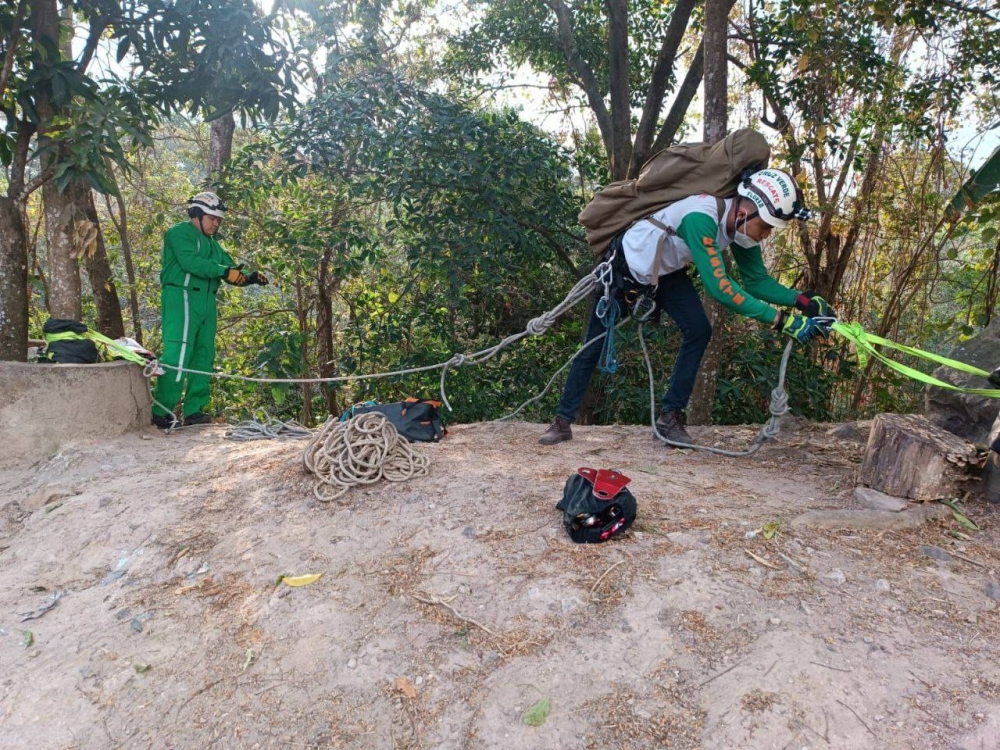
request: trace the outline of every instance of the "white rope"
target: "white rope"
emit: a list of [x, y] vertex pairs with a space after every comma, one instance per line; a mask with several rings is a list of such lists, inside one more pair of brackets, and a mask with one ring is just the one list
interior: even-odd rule
[[313, 431], [294, 420], [282, 421], [272, 417], [265, 412], [255, 415], [254, 419], [241, 421], [227, 429], [224, 438], [228, 440], [239, 442], [245, 442], [266, 439], [303, 439], [312, 437]]
[[290, 383], [305, 384], [343, 382], [383, 378], [425, 372], [442, 369], [440, 381], [442, 401], [452, 412], [445, 390], [445, 379], [448, 369], [466, 364], [480, 364], [492, 358], [506, 347], [529, 335], [538, 336], [544, 334], [562, 314], [586, 298], [599, 283], [603, 284], [609, 279], [612, 272], [609, 262], [600, 263], [590, 274], [581, 279], [555, 308], [529, 321], [524, 331], [507, 337], [494, 346], [469, 354], [455, 354], [445, 362], [433, 365], [365, 375], [352, 375], [321, 378], [265, 378], [191, 369], [154, 360], [150, 361], [142, 372], [147, 378], [151, 378], [158, 366], [176, 372], [257, 383]]
[[306, 447], [303, 457], [304, 468], [315, 476], [314, 494], [320, 502], [330, 502], [339, 498], [354, 486], [374, 483], [383, 478], [393, 482], [404, 481], [413, 477], [428, 475], [429, 459], [414, 450], [406, 439], [400, 436], [392, 423], [380, 412], [366, 412], [341, 423], [332, 415]]
[[655, 381], [646, 343], [643, 334], [644, 325], [640, 324], [637, 328], [649, 379], [650, 407], [651, 423], [654, 436], [661, 441], [672, 446], [708, 452], [731, 457], [743, 457], [752, 455], [758, 451], [766, 440], [775, 438], [780, 431], [779, 418], [788, 412], [788, 397], [783, 388], [787, 366], [794, 341], [790, 340], [786, 346], [780, 363], [778, 385], [772, 390], [770, 408], [771, 417], [754, 439], [751, 447], [745, 451], [731, 451], [708, 446], [672, 441], [661, 435], [656, 425]]

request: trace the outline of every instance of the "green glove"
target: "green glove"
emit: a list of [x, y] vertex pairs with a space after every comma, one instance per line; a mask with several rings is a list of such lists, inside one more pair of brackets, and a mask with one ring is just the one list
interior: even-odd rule
[[819, 317], [837, 317], [826, 300], [811, 291], [796, 295], [794, 306], [808, 318]]
[[825, 338], [827, 334], [827, 328], [810, 318], [796, 314], [787, 314], [781, 311], [774, 327], [801, 343], [806, 344], [814, 338], [819, 337]]

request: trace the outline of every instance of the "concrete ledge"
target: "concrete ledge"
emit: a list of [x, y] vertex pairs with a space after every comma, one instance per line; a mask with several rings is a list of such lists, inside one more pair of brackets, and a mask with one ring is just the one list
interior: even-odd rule
[[147, 381], [138, 365], [125, 362], [116, 362], [87, 365], [55, 365], [0, 362], [0, 464], [29, 463], [48, 456], [67, 445], [101, 437], [111, 437], [149, 425], [151, 402]]

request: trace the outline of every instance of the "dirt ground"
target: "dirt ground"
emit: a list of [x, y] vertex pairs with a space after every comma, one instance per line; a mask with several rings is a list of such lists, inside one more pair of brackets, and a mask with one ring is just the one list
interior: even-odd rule
[[[303, 442], [231, 443], [215, 425], [166, 436], [154, 430], [69, 448], [33, 466], [0, 471], [0, 748], [567, 748], [995, 750], [1000, 747], [1000, 548], [1000, 507], [970, 499], [964, 507], [982, 530], [965, 529], [950, 516], [901, 531], [802, 530], [789, 521], [807, 510], [849, 508], [865, 434], [834, 438], [829, 426], [793, 422], [753, 458], [728, 458], [664, 449], [641, 427], [577, 427], [575, 441], [546, 449], [535, 444], [543, 426], [520, 423], [458, 426], [442, 444], [419, 446], [432, 461], [429, 477], [351, 491], [340, 505], [318, 504], [300, 464]], [[574, 545], [553, 508], [569, 475], [582, 465], [623, 470], [639, 503], [639, 519], [626, 537], [603, 545]], [[750, 428], [692, 428], [698, 439], [740, 448], [756, 431]], [[298, 588], [276, 583], [281, 575], [322, 574], [320, 581]], [[528, 710], [547, 700], [550, 710], [538, 727], [525, 722]], [[749, 532], [782, 521], [772, 539]], [[21, 617], [53, 603], [53, 607], [30, 621]]]

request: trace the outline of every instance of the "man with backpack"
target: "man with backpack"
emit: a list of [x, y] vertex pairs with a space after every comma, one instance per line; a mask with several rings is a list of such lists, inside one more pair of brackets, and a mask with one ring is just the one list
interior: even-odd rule
[[159, 362], [166, 366], [166, 373], [158, 377], [154, 393], [152, 423], [164, 430], [176, 424], [165, 408], [174, 410], [183, 393], [183, 426], [211, 423], [212, 419], [204, 410], [210, 400], [212, 379], [206, 375], [188, 375], [169, 366], [212, 372], [214, 365], [217, 312], [216, 295], [222, 281], [240, 287], [256, 284], [266, 286], [269, 280], [257, 270], [246, 275], [217, 241], [216, 236], [227, 208], [214, 192], [202, 192], [190, 199], [187, 208], [189, 221], [178, 223], [164, 233], [160, 279], [163, 351]]
[[[728, 309], [771, 326], [803, 343], [827, 334], [821, 322], [812, 318], [834, 315], [825, 300], [811, 292], [801, 293], [782, 285], [767, 274], [759, 245], [774, 229], [783, 230], [791, 220], [808, 217], [799, 186], [789, 173], [763, 168], [739, 180], [735, 196], [723, 199], [708, 194], [692, 195], [668, 204], [613, 236], [603, 257], [612, 266], [612, 280], [608, 293], [622, 317], [631, 313], [643, 318], [655, 301], [656, 314], [663, 310], [678, 324], [683, 338], [655, 428], [670, 443], [691, 444], [692, 440], [685, 428], [684, 415], [700, 363], [711, 336], [711, 326], [687, 269], [693, 263], [707, 292]], [[602, 351], [597, 343], [586, 347], [573, 362], [553, 423], [538, 442], [546, 446], [573, 439], [571, 427]], [[611, 299], [595, 306], [584, 341], [589, 342], [606, 331], [612, 336], [606, 322]], [[742, 287], [727, 274], [721, 250], [730, 245], [743, 283]], [[773, 305], [796, 308], [797, 313], [776, 309]]]

